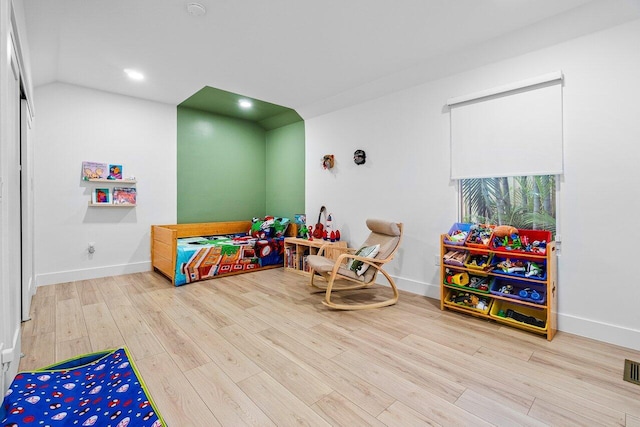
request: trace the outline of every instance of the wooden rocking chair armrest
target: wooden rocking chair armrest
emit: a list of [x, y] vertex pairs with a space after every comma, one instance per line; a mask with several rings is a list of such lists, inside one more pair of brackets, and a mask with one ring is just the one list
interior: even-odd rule
[[319, 249], [317, 253], [318, 256], [324, 256], [325, 249], [330, 248], [332, 252], [353, 253], [358, 249], [338, 246], [327, 243], [328, 244], [323, 244]]
[[365, 257], [359, 256], [352, 253], [344, 253], [339, 255], [336, 261], [341, 264], [346, 262], [344, 261], [349, 259], [358, 260], [370, 265], [376, 266], [385, 263], [380, 261], [387, 261], [385, 260], [379, 260], [375, 258]]

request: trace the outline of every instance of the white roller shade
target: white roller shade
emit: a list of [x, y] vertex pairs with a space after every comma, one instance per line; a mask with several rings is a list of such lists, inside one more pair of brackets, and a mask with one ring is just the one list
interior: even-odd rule
[[525, 81], [463, 97], [449, 99], [451, 126], [451, 179], [536, 175], [554, 175], [563, 173], [562, 124], [562, 74], [558, 72]]

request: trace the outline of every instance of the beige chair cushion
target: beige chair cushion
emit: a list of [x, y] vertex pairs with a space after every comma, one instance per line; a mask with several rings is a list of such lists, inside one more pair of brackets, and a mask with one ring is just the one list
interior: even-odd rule
[[[314, 269], [317, 272], [322, 274], [329, 273], [332, 271], [335, 265], [335, 261], [322, 256], [314, 255], [307, 255], [307, 262], [310, 268]], [[344, 276], [360, 281], [364, 281], [364, 276], [359, 276], [353, 271], [349, 269], [343, 263], [338, 270], [338, 274]]]

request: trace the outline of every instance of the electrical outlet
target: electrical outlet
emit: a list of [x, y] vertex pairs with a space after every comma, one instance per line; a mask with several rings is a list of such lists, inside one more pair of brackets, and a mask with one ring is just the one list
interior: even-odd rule
[[88, 249], [87, 249], [89, 254], [93, 254], [95, 251], [95, 243], [93, 242], [89, 242], [88, 245]]

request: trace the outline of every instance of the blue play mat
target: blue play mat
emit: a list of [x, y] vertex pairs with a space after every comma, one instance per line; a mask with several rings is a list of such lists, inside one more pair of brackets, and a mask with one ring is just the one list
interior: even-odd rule
[[81, 356], [34, 371], [18, 373], [6, 394], [0, 412], [0, 427], [76, 426], [149, 427], [166, 426], [134, 365], [126, 348], [120, 348]]

